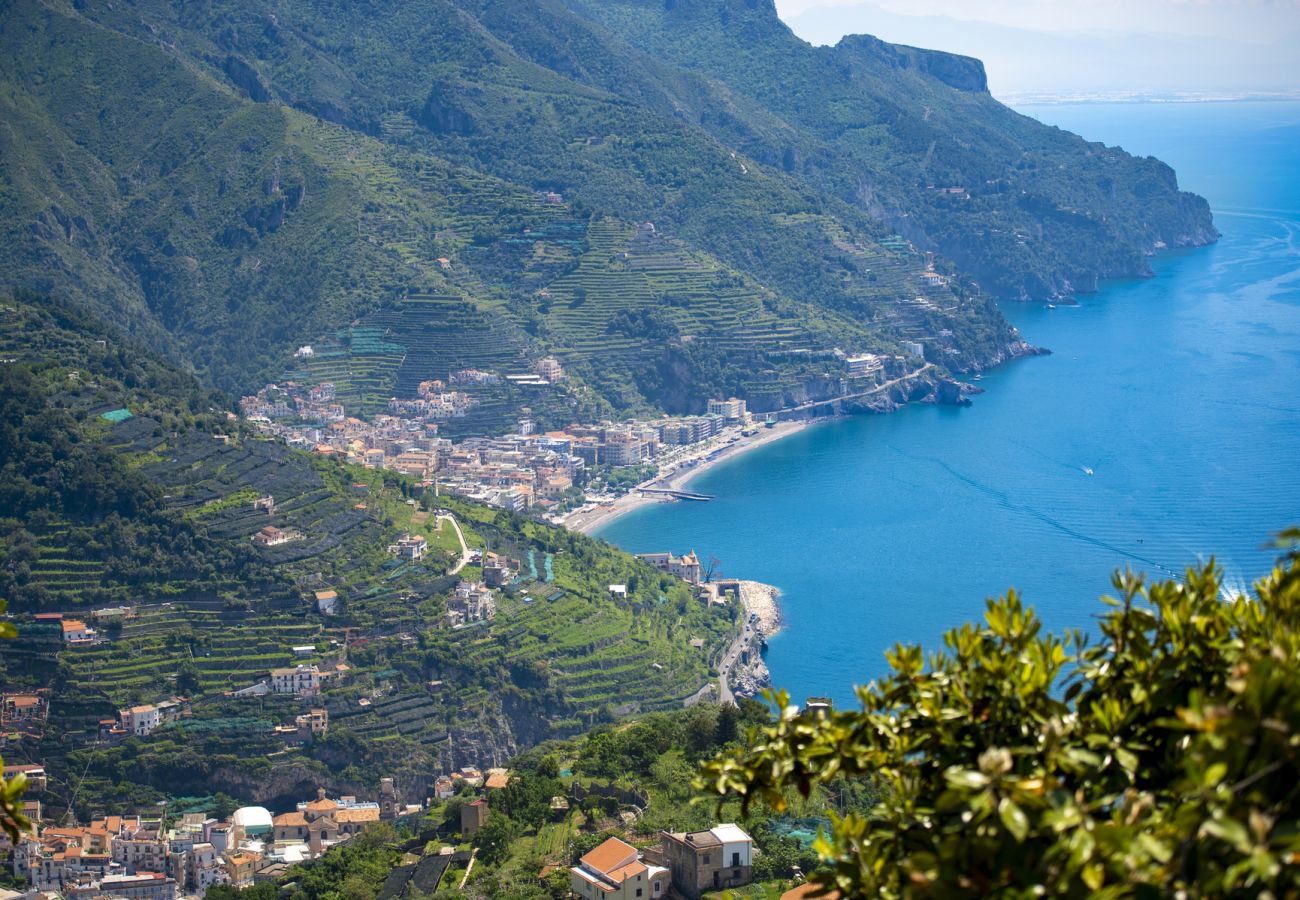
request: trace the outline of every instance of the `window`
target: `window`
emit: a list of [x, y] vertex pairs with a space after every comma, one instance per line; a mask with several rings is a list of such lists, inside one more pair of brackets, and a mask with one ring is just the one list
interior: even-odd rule
[[703, 864], [708, 865], [710, 862], [710, 857], [707, 853], [703, 857]]
[[733, 852], [732, 861], [732, 867], [740, 867], [741, 864], [740, 859], [740, 852]]
[[643, 892], [643, 888], [637, 888], [636, 891], [636, 897], [641, 897]]

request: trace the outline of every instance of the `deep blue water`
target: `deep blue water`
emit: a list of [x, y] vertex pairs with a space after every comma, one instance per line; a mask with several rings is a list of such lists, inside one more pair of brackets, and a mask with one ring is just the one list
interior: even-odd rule
[[984, 376], [982, 394], [969, 409], [915, 407], [891, 415], [826, 423], [720, 466], [692, 482], [716, 501], [651, 506], [612, 523], [601, 535], [632, 551], [692, 549], [722, 559], [724, 573], [779, 585], [788, 627], [771, 642], [768, 660], [775, 682], [798, 698], [819, 693], [850, 701], [851, 687], [884, 673], [883, 651], [898, 641], [935, 646], [946, 628], [982, 615], [984, 598], [1016, 585], [1052, 627], [1089, 627], [1114, 568], [1127, 566], [1166, 576], [1214, 553], [1238, 586], [1268, 571], [1275, 554], [1261, 547], [1279, 528], [1300, 522], [1300, 103], [1057, 106], [1022, 110], [1045, 121], [1174, 165], [1182, 186], [1209, 198], [1224, 238], [1213, 247], [1162, 256], [1154, 279], [1114, 282], [1076, 308], [1009, 305], [1004, 310], [1030, 341], [1054, 350], [1053, 356], [1017, 361]]

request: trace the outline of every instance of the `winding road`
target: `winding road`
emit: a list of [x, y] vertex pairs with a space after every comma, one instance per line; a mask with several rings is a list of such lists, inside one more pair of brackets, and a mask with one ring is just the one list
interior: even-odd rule
[[438, 515], [437, 520], [450, 522], [456, 532], [461, 548], [461, 555], [459, 560], [448, 572], [449, 575], [456, 575], [471, 561], [472, 557], [464, 537], [463, 532], [458, 523], [452, 515]]

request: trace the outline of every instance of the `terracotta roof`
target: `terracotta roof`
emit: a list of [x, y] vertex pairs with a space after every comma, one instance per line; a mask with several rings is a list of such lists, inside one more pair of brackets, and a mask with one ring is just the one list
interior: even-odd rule
[[303, 812], [290, 812], [273, 817], [273, 825], [277, 827], [288, 826], [306, 826], [306, 819]]
[[489, 775], [485, 783], [486, 788], [491, 789], [502, 789], [508, 786], [509, 780], [509, 774], [505, 772], [498, 772]]
[[611, 837], [582, 857], [580, 861], [585, 865], [599, 872], [606, 873], [627, 865], [636, 859], [636, 850], [632, 846], [617, 838]]
[[338, 823], [375, 822], [379, 821], [379, 809], [371, 807], [363, 807], [361, 808], [343, 808], [334, 813], [333, 817]]
[[610, 872], [606, 873], [611, 880], [617, 883], [621, 883], [632, 877], [644, 873], [648, 870], [645, 865], [638, 861], [633, 861], [627, 865]]
[[303, 809], [310, 811], [332, 811], [338, 809], [338, 803], [327, 798], [323, 798], [308, 802]]

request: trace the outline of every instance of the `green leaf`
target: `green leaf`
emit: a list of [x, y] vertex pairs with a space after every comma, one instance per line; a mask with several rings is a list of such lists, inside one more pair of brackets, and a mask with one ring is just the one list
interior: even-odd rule
[[1004, 798], [999, 802], [998, 810], [1000, 818], [1004, 826], [1011, 833], [1018, 843], [1022, 843], [1028, 835], [1029, 827], [1028, 818], [1023, 810], [1009, 798]]

